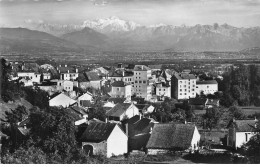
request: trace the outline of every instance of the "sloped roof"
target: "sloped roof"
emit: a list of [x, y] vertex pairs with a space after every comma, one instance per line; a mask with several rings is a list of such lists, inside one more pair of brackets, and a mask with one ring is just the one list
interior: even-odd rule
[[127, 109], [132, 105], [128, 103], [119, 103], [117, 104], [110, 110], [105, 114], [108, 116], [119, 117], [123, 114], [124, 114]]
[[[124, 70], [125, 69], [118, 69], [114, 71], [111, 71], [109, 75], [111, 77], [124, 77], [133, 76], [134, 75], [133, 72]], [[123, 74], [124, 72], [124, 76]]]
[[111, 84], [113, 87], [124, 87], [128, 85], [130, 85], [122, 81], [116, 81]]
[[115, 98], [111, 97], [106, 101], [113, 102], [114, 102], [114, 104], [122, 103], [127, 99], [125, 98]]
[[91, 107], [92, 105], [90, 101], [88, 100], [81, 100], [80, 103], [83, 107]]
[[190, 74], [182, 73], [178, 75], [177, 74], [173, 75], [178, 79], [196, 79], [196, 77], [192, 74]]
[[150, 68], [144, 65], [135, 65], [134, 70], [135, 71], [145, 71], [152, 70]]
[[105, 123], [94, 121], [96, 122], [90, 122], [90, 123], [80, 138], [82, 142], [100, 142], [108, 139], [108, 138], [115, 127], [117, 125], [114, 123]]
[[80, 82], [87, 82], [88, 81], [84, 73], [79, 73], [78, 80]]
[[197, 85], [208, 84], [217, 84], [219, 83], [215, 80], [209, 80], [205, 81], [197, 81], [196, 83]]
[[256, 121], [254, 120], [234, 120], [236, 121], [231, 120], [228, 126], [229, 127], [233, 124], [235, 127], [237, 132], [252, 132], [256, 129], [254, 128], [255, 126]]
[[101, 79], [97, 73], [92, 71], [90, 72], [85, 72], [86, 77], [88, 81], [97, 81], [101, 80]]
[[195, 129], [195, 125], [185, 124], [175, 124], [170, 123], [166, 124], [154, 124], [154, 128], [153, 128], [151, 136], [148, 142], [146, 147], [152, 149], [186, 149], [190, 147], [193, 136], [194, 131]]
[[149, 68], [154, 69], [161, 69], [162, 67], [162, 65], [148, 65]]

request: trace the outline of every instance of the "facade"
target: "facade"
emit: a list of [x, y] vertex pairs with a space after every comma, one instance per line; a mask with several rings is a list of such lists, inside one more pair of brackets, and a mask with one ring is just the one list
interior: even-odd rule
[[163, 82], [161, 83], [156, 84], [156, 95], [158, 96], [162, 96], [171, 98], [171, 86], [168, 84], [166, 84]]
[[59, 72], [61, 81], [62, 80], [76, 80], [78, 77], [79, 75], [78, 70], [79, 69], [75, 68], [76, 69], [69, 67], [68, 68], [66, 64], [64, 67], [61, 67], [61, 64], [57, 69]]
[[196, 94], [200, 95], [202, 92], [206, 95], [211, 94], [213, 94], [218, 91], [218, 85], [217, 81], [213, 80], [209, 80], [211, 81], [197, 81], [196, 84]]
[[30, 72], [32, 71], [25, 72], [27, 71], [20, 71], [22, 72], [17, 72], [17, 76], [23, 78], [28, 78], [33, 82], [40, 83], [41, 78], [41, 74], [40, 73]]
[[236, 149], [241, 147], [245, 142], [246, 144], [255, 133], [255, 129], [258, 122], [258, 120], [234, 120], [234, 119], [230, 121], [227, 128], [228, 128], [228, 134], [227, 141], [227, 145]]
[[150, 68], [144, 65], [136, 65], [133, 70], [134, 74], [133, 78], [134, 82], [132, 89], [134, 94], [138, 97], [144, 98], [146, 100], [150, 100], [152, 96], [152, 85], [149, 81], [152, 77], [152, 73]]
[[176, 98], [177, 99], [184, 99], [195, 98], [196, 96], [196, 78], [193, 74], [189, 74], [181, 73], [182, 74], [174, 75], [173, 74], [171, 81], [172, 97]]
[[111, 97], [121, 97], [130, 99], [131, 97], [131, 91], [132, 85], [130, 84], [128, 84], [122, 81], [116, 81], [111, 84], [112, 88], [111, 93], [110, 92]]
[[79, 96], [77, 100], [78, 100], [78, 104], [80, 105], [81, 103], [79, 102], [85, 100], [89, 101], [93, 101], [93, 95], [89, 92], [84, 93], [83, 95]]
[[73, 91], [73, 81], [67, 80], [58, 80], [57, 83], [57, 90], [63, 91], [61, 90], [69, 91]]
[[140, 115], [139, 110], [134, 104], [126, 103], [120, 103], [116, 104], [113, 108], [108, 111], [107, 111], [106, 115], [108, 118], [108, 120], [113, 121], [120, 121], [134, 117], [136, 115]]
[[43, 75], [43, 80], [50, 80], [51, 78], [51, 73], [45, 73], [41, 74]]
[[122, 155], [128, 152], [128, 148], [127, 150], [128, 144], [128, 138], [126, 134], [124, 132], [117, 124], [113, 123], [112, 123], [91, 122], [88, 126], [84, 132], [81, 137], [82, 145], [82, 147], [86, 154], [91, 155], [99, 154], [100, 153], [104, 155], [109, 158], [110, 157], [114, 155], [116, 156], [121, 155]]
[[171, 151], [176, 150], [174, 151], [187, 150], [197, 150], [199, 145], [200, 137], [199, 131], [195, 125], [187, 124], [179, 124], [169, 123], [165, 124], [161, 123], [157, 123], [156, 125], [155, 123], [151, 133], [151, 136], [146, 146], [149, 155], [150, 154], [155, 154], [163, 152]]
[[61, 106], [65, 108], [69, 107], [71, 105], [76, 103], [76, 101], [72, 99], [68, 96], [63, 93], [61, 93], [51, 99], [49, 101], [49, 106]]

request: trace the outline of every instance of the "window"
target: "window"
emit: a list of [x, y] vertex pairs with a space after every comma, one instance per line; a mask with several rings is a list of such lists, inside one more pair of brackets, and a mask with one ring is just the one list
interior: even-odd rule
[[165, 92], [165, 89], [164, 90]]
[[198, 86], [195, 87], [198, 88]]
[[138, 81], [135, 81], [135, 83], [138, 83]]
[[195, 91], [193, 88], [192, 91]]
[[185, 92], [184, 95], [187, 95]]
[[187, 89], [184, 90], [187, 91]]
[[143, 81], [144, 84], [146, 84], [146, 81]]
[[138, 78], [141, 79], [141, 77]]
[[182, 90], [183, 89], [180, 89], [180, 93]]
[[141, 75], [141, 73], [138, 74]]
[[158, 90], [161, 91], [161, 89]]
[[182, 95], [182, 93], [179, 94]]
[[119, 91], [119, 88], [117, 88], [117, 91]]
[[142, 83], [142, 81], [139, 81], [139, 83]]
[[209, 86], [206, 87], [209, 88]]
[[186, 85], [183, 86], [186, 87]]

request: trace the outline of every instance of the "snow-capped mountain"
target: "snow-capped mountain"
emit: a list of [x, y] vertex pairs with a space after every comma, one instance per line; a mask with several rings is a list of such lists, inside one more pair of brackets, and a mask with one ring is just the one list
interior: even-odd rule
[[119, 19], [118, 17], [113, 16], [105, 19], [98, 19], [91, 21], [93, 20], [87, 20], [83, 22], [83, 27], [88, 27], [93, 29], [99, 32], [105, 33], [118, 32], [123, 32], [132, 31], [136, 29], [136, 28], [141, 26], [141, 25], [131, 21], [127, 21]]

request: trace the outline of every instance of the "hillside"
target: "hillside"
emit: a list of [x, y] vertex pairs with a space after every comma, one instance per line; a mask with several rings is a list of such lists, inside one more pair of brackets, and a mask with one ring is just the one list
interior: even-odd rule
[[0, 28], [0, 52], [12, 51], [25, 52], [45, 52], [66, 51], [78, 51], [82, 50], [81, 48], [72, 42], [64, 40], [44, 32], [36, 31], [31, 30], [23, 28]]

